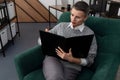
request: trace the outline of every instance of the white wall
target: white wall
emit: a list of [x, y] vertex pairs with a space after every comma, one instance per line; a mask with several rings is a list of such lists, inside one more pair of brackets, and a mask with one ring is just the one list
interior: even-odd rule
[[[62, 4], [61, 1], [62, 0], [38, 0], [48, 9], [50, 5], [55, 5], [56, 2], [54, 1], [57, 1], [57, 4], [60, 5]], [[56, 16], [56, 11], [54, 9], [50, 9], [51, 13]], [[71, 4], [72, 7], [73, 4], [73, 0], [68, 0], [68, 4]], [[62, 12], [58, 11], [57, 12], [57, 18], [59, 18], [59, 16], [60, 16]], [[88, 3], [89, 3], [89, 0], [82, 0], [84, 1]], [[81, 1], [79, 0], [74, 0], [74, 2]]]
[[[56, 1], [55, 3], [56, 0], [39, 0], [48, 10], [50, 5], [55, 5]], [[50, 10], [52, 14], [56, 16], [56, 11], [55, 10], [51, 8]], [[61, 5], [61, 0], [57, 0], [57, 4], [60, 5]], [[58, 17], [56, 18], [60, 18], [59, 17], [61, 13], [62, 12], [58, 12], [57, 10], [57, 13]]]

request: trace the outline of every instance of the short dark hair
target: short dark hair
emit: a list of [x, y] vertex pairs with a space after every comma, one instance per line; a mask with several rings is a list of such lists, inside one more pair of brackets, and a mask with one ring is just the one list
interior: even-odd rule
[[82, 11], [87, 15], [88, 15], [90, 7], [89, 6], [86, 2], [82, 1], [79, 1], [75, 3], [72, 8], [76, 8], [74, 9]]

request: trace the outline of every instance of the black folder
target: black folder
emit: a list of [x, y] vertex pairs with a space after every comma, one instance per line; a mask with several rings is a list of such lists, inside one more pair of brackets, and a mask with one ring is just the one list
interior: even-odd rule
[[42, 46], [42, 50], [45, 55], [53, 56], [57, 57], [55, 49], [59, 47], [58, 46], [62, 48], [65, 52], [68, 52], [71, 47], [72, 50], [72, 55], [77, 58], [86, 58], [88, 54], [90, 48], [93, 38], [94, 35], [89, 35], [79, 36], [66, 38], [62, 36], [47, 32], [43, 31], [40, 30], [40, 35]]

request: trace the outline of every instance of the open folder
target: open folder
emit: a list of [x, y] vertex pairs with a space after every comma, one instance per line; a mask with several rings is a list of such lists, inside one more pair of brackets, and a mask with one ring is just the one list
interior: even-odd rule
[[94, 35], [77, 36], [75, 37], [66, 38], [62, 36], [47, 32], [43, 31], [40, 30], [40, 35], [42, 46], [42, 50], [45, 55], [56, 56], [57, 56], [56, 54], [56, 50], [54, 49], [58, 48], [58, 46], [62, 48], [65, 52], [68, 52], [71, 47], [72, 53], [72, 55], [77, 58], [83, 58], [87, 57], [90, 47], [91, 43], [92, 43], [93, 37]]

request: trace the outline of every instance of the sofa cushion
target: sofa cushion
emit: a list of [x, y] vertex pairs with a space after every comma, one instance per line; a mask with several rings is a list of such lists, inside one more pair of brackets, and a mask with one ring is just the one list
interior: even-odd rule
[[43, 69], [38, 69], [26, 75], [23, 80], [45, 80], [42, 70]]
[[78, 77], [77, 80], [90, 80], [92, 78], [93, 74], [93, 72], [87, 68], [83, 68]]
[[98, 45], [98, 54], [100, 52], [104, 53], [111, 54], [119, 53], [120, 51], [120, 35], [110, 35], [102, 36], [96, 35], [96, 37]]
[[109, 54], [103, 53], [98, 53], [100, 54], [96, 56], [98, 57], [95, 58], [94, 66], [92, 66], [93, 69], [97, 69], [95, 71], [95, 73], [92, 78], [94, 78], [91, 80], [114, 80], [114, 78], [115, 78], [118, 67], [119, 63], [118, 65], [119, 61], [117, 57], [118, 55]]

